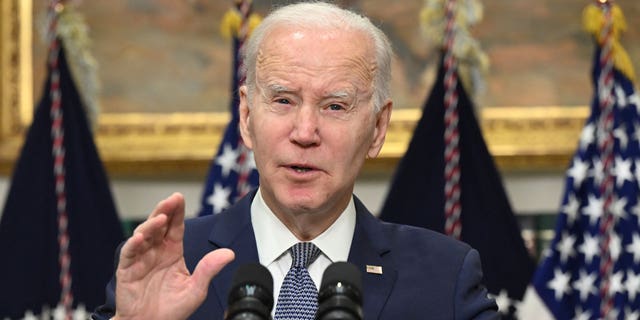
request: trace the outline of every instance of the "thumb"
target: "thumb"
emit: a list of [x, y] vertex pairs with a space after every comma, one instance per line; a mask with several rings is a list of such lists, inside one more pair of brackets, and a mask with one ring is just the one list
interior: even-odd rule
[[210, 283], [213, 277], [225, 266], [235, 258], [235, 254], [231, 249], [222, 248], [210, 252], [201, 259], [197, 265], [192, 275], [192, 279], [196, 287], [206, 294]]

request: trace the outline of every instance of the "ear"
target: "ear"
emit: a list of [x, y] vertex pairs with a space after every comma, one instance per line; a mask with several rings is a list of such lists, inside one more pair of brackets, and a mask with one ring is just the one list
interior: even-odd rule
[[239, 88], [239, 127], [241, 136], [245, 145], [250, 149], [252, 149], [252, 141], [249, 127], [250, 125], [250, 112], [247, 89], [246, 85], [244, 85]]
[[379, 112], [375, 116], [376, 120], [372, 144], [370, 146], [367, 155], [369, 158], [373, 158], [377, 157], [384, 143], [387, 130], [390, 120], [391, 113], [393, 104], [391, 100], [387, 100], [386, 102]]

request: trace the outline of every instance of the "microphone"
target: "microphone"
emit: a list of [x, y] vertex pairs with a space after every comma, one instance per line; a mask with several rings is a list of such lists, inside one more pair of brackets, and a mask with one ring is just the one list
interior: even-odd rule
[[316, 320], [363, 320], [362, 303], [362, 281], [360, 272], [356, 266], [347, 262], [337, 262], [332, 264], [324, 271], [318, 298], [318, 309], [316, 315]]
[[228, 307], [225, 313], [224, 320], [271, 320], [271, 311], [274, 302], [273, 297], [273, 279], [267, 268], [257, 263], [251, 263], [239, 267], [235, 273], [230, 291], [228, 297]]

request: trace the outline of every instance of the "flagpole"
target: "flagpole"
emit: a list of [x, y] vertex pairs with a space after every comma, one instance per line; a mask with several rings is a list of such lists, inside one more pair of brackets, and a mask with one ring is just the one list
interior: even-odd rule
[[[239, 75], [238, 80], [238, 88], [243, 85], [246, 79], [246, 74], [242, 54], [244, 46], [250, 34], [250, 29], [249, 18], [252, 12], [252, 0], [235, 0], [236, 6], [241, 16], [241, 21], [239, 30], [237, 35], [238, 43], [238, 57], [237, 74]], [[238, 193], [237, 198], [240, 198], [250, 191], [252, 185], [248, 181], [248, 180], [253, 168], [250, 162], [250, 154], [251, 150], [248, 149], [242, 140], [240, 135], [238, 143], [240, 153], [237, 162], [239, 171], [238, 182]]]
[[256, 169], [252, 151], [245, 145], [239, 130], [239, 99], [238, 90], [245, 83], [246, 77], [245, 63], [243, 57], [243, 52], [250, 35], [260, 22], [260, 16], [252, 11], [252, 0], [234, 0], [232, 6], [224, 15], [220, 27], [222, 35], [232, 41], [233, 47], [232, 53], [233, 57], [233, 72], [231, 84], [231, 95], [230, 108], [231, 118], [226, 128], [215, 157], [212, 161], [206, 180], [201, 202], [200, 216], [219, 213], [235, 202], [258, 185], [258, 174]]
[[459, 150], [458, 109], [457, 83], [458, 81], [456, 73], [457, 63], [453, 53], [453, 46], [455, 38], [455, 18], [456, 0], [448, 0], [445, 5], [446, 7], [446, 22], [444, 40], [444, 67], [445, 71], [444, 82], [445, 93], [444, 96], [444, 105], [445, 109], [444, 118], [445, 127], [444, 136], [444, 141], [445, 147], [444, 151], [445, 205], [445, 233], [457, 239], [461, 239], [461, 230], [462, 228], [460, 218], [461, 209], [460, 196], [460, 167], [459, 162], [460, 154]]
[[59, 0], [51, 0], [49, 8], [49, 21], [47, 38], [49, 45], [48, 65], [51, 70], [50, 75], [50, 92], [51, 104], [50, 108], [53, 166], [53, 173], [55, 181], [55, 188], [57, 215], [58, 237], [58, 258], [60, 269], [59, 279], [61, 288], [60, 299], [57, 310], [64, 310], [64, 319], [71, 320], [73, 312], [73, 303], [72, 280], [70, 268], [71, 264], [71, 256], [69, 250], [68, 216], [66, 206], [65, 177], [64, 118], [61, 102], [59, 59], [60, 42], [57, 36], [58, 15], [64, 10], [64, 4]]
[[614, 118], [613, 114], [614, 98], [612, 94], [613, 82], [612, 34], [611, 0], [596, 0], [603, 13], [604, 19], [604, 24], [600, 35], [601, 49], [599, 60], [601, 72], [597, 80], [600, 90], [598, 94], [601, 113], [598, 122], [599, 138], [598, 145], [603, 165], [604, 178], [600, 184], [599, 188], [603, 202], [603, 214], [599, 228], [601, 252], [600, 271], [601, 280], [600, 287], [601, 305], [600, 312], [602, 317], [606, 318], [613, 309], [613, 298], [611, 290], [611, 280], [614, 263], [609, 249], [612, 238], [613, 229], [615, 220], [611, 211], [611, 206], [614, 200], [614, 179], [613, 164], [614, 158], [613, 153], [614, 139], [613, 134]]

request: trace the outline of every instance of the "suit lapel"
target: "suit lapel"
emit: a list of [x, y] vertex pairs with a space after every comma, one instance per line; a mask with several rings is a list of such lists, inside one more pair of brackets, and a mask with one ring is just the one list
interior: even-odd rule
[[255, 191], [243, 198], [234, 206], [225, 211], [219, 215], [219, 221], [215, 224], [209, 237], [209, 241], [218, 248], [228, 248], [234, 251], [235, 255], [235, 259], [228, 265], [222, 269], [220, 273], [214, 277], [213, 282], [218, 298], [223, 308], [227, 306], [227, 297], [235, 272], [240, 265], [251, 263], [259, 263], [259, 260], [255, 237], [251, 223], [250, 212], [251, 203], [255, 195]]
[[[363, 310], [365, 319], [378, 319], [381, 312], [389, 296], [397, 278], [397, 271], [390, 258], [390, 246], [383, 233], [381, 227], [381, 222], [370, 213], [358, 199], [354, 197], [356, 208], [356, 226], [348, 260], [359, 268], [362, 274], [363, 286]], [[367, 272], [367, 266], [370, 266], [371, 271]], [[380, 267], [382, 272], [378, 273]]]

